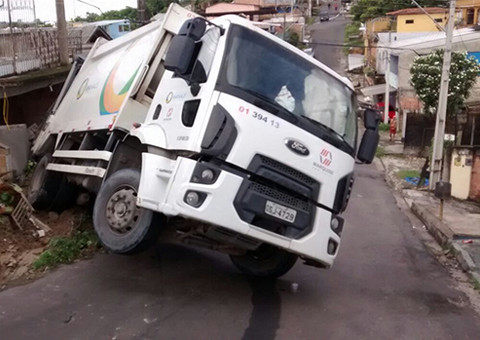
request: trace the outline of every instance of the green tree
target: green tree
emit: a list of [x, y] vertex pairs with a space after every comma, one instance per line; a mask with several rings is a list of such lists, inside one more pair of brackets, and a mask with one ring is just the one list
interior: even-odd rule
[[[355, 21], [359, 21], [364, 22], [370, 19], [377, 17], [383, 16], [389, 12], [407, 8], [415, 7], [416, 6], [409, 1], [389, 0], [358, 0], [352, 7], [350, 11], [354, 18], [352, 19]], [[418, 0], [417, 2], [424, 7], [446, 7], [446, 1], [442, 0]]]
[[167, 10], [170, 3], [174, 2], [178, 3], [180, 1], [164, 0], [147, 0], [146, 3], [147, 10], [150, 15], [153, 16], [159, 13], [163, 13]]
[[85, 17], [78, 16], [72, 21], [79, 22], [93, 22], [103, 20], [129, 19], [131, 22], [135, 22], [137, 19], [137, 9], [128, 6], [123, 9], [119, 10], [111, 10], [100, 14], [89, 12], [88, 11]]
[[91, 12], [87, 12], [85, 17], [82, 17], [78, 16], [73, 19], [74, 22], [92, 22], [100, 20], [99, 18], [100, 16], [99, 14]]
[[[443, 50], [437, 50], [431, 54], [416, 58], [410, 70], [411, 76], [410, 82], [424, 106], [424, 112], [433, 114], [437, 109], [443, 62]], [[480, 72], [480, 66], [476, 59], [472, 56], [468, 57], [466, 52], [452, 52], [448, 97], [447, 108], [447, 114], [451, 115], [456, 113], [458, 109], [463, 106], [465, 99], [468, 98], [470, 90], [474, 84]]]

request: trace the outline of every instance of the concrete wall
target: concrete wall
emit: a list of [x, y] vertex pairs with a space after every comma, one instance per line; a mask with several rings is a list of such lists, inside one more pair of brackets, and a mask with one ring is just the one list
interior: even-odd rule
[[474, 154], [473, 159], [472, 171], [471, 176], [471, 182], [469, 198], [478, 202], [480, 202], [480, 149], [477, 149]]

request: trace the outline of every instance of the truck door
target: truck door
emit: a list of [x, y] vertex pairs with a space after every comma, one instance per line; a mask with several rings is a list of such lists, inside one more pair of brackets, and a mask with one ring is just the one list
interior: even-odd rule
[[147, 124], [161, 127], [165, 136], [166, 143], [165, 148], [168, 149], [186, 150], [191, 148], [194, 131], [194, 126], [198, 125], [197, 112], [202, 112], [202, 107], [206, 107], [210, 99], [214, 84], [214, 80], [209, 79], [210, 70], [211, 70], [215, 53], [220, 37], [220, 30], [216, 27], [209, 28], [201, 39], [196, 43], [199, 44], [198, 53], [192, 61], [192, 73], [196, 73], [196, 79], [200, 79], [199, 84], [200, 89], [197, 95], [192, 95], [192, 87], [188, 80], [175, 76], [173, 72], [165, 70], [156, 91], [150, 108], [148, 113], [146, 122]]

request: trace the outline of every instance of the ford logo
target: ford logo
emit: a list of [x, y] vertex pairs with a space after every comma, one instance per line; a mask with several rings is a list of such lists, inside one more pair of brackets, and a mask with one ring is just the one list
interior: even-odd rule
[[309, 150], [306, 146], [299, 142], [295, 140], [291, 139], [286, 139], [285, 142], [286, 146], [292, 151], [303, 156], [306, 156], [310, 154]]

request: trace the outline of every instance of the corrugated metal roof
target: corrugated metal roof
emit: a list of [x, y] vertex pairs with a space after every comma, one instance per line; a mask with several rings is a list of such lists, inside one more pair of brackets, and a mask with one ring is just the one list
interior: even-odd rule
[[[402, 15], [407, 15], [426, 14], [419, 8], [415, 7], [413, 8], [408, 8], [400, 10], [389, 12], [388, 11], [387, 15], [395, 16]], [[447, 13], [448, 9], [447, 8], [433, 7], [427, 7], [423, 9], [428, 13], [431, 14], [443, 13]]]
[[[412, 52], [412, 50], [417, 50], [437, 48], [441, 47], [445, 45], [445, 32], [429, 32], [424, 35], [408, 39], [393, 42], [389, 44], [381, 44], [385, 47], [390, 47], [392, 55], [399, 55], [406, 52]], [[453, 43], [464, 43], [476, 40], [480, 40], [480, 31], [476, 31], [471, 28], [464, 28], [453, 31]]]
[[350, 71], [364, 66], [364, 55], [360, 54], [349, 54], [348, 57], [348, 70]]
[[[361, 93], [366, 97], [368, 96], [368, 97], [385, 93], [386, 85], [387, 84], [378, 84], [371, 86], [362, 88], [361, 90], [360, 88]], [[394, 92], [397, 90], [396, 89], [390, 86], [390, 92]]]
[[237, 4], [231, 3], [218, 3], [214, 5], [206, 8], [205, 12], [208, 14], [219, 13], [237, 13], [248, 12], [257, 11], [259, 10], [259, 6], [253, 5]]
[[380, 33], [376, 33], [378, 37], [378, 45], [384, 44], [388, 44], [392, 42], [405, 40], [423, 36], [432, 32], [400, 32], [402, 33], [396, 32], [378, 32]]
[[124, 24], [131, 22], [127, 19], [119, 19], [117, 20], [103, 20], [89, 23], [85, 23], [85, 26], [90, 25], [99, 26], [103, 26], [118, 23], [126, 23]]

